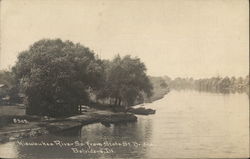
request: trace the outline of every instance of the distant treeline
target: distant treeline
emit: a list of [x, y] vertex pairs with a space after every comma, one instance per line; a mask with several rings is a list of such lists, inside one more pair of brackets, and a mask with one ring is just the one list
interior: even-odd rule
[[168, 84], [170, 88], [175, 89], [195, 89], [201, 91], [217, 92], [221, 93], [240, 92], [245, 92], [249, 94], [249, 75], [245, 76], [247, 77], [216, 77], [199, 79], [187, 78], [179, 78], [172, 79], [166, 76], [164, 78]]

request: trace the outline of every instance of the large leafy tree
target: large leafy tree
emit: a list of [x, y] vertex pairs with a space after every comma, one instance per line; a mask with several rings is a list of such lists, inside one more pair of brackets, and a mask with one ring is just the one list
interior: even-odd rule
[[29, 49], [20, 53], [16, 64], [13, 68], [13, 71], [17, 79], [19, 79], [20, 86], [27, 97], [26, 100], [27, 106], [26, 113], [29, 114], [44, 115], [55, 116], [70, 115], [78, 112], [78, 108], [77, 110], [78, 105], [88, 103], [89, 99], [88, 94], [90, 90], [98, 89], [101, 85], [104, 70], [99, 59], [96, 58], [93, 52], [86, 47], [69, 41], [63, 41], [59, 39], [52, 40], [48, 39], [44, 39], [34, 43]]
[[152, 85], [147, 75], [146, 74], [146, 69], [145, 64], [141, 62], [139, 58], [133, 58], [128, 55], [122, 58], [118, 55], [111, 61], [104, 61], [104, 63], [106, 70], [106, 80], [105, 85], [101, 91], [100, 90], [99, 97], [102, 98], [108, 98], [112, 100], [114, 105], [119, 106], [128, 106], [133, 105], [136, 100], [140, 100], [142, 99], [144, 94], [146, 94], [149, 98], [152, 94]]

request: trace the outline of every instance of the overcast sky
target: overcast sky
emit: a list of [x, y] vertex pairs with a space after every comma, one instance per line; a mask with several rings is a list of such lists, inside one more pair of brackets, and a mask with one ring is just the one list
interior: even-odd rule
[[64, 40], [69, 40], [83, 44], [96, 52], [102, 58], [109, 59], [118, 53], [121, 55], [130, 54], [133, 56], [138, 56], [147, 65], [149, 75], [167, 75], [171, 77], [193, 77], [195, 78], [217, 76], [245, 76], [248, 74], [249, 50], [249, 35], [248, 16], [249, 6], [247, 0], [142, 0], [67, 0], [1, 0], [1, 38], [0, 69], [4, 69], [13, 65], [19, 52], [28, 49], [29, 45], [43, 38], [60, 38]]

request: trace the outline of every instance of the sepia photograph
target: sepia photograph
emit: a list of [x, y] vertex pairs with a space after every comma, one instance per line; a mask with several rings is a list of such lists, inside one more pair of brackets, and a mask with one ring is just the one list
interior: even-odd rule
[[249, 158], [249, 98], [249, 0], [244, 0], [0, 0], [0, 159], [97, 159], [132, 159], [136, 158], [161, 159], [191, 159]]

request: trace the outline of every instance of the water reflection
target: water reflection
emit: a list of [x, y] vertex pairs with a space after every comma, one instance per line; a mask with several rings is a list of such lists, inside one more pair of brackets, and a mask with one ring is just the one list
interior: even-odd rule
[[20, 157], [17, 145], [13, 142], [8, 142], [10, 143], [0, 144], [0, 157], [3, 158], [17, 158], [19, 155]]
[[142, 146], [144, 145], [139, 146], [135, 144], [145, 144], [150, 143], [150, 140], [152, 132], [152, 127], [151, 120], [140, 120], [136, 123], [118, 124], [112, 124], [111, 127], [106, 127], [100, 123], [91, 125], [85, 126], [81, 129], [81, 141], [83, 142], [87, 141], [94, 142], [98, 142], [102, 143], [106, 142], [113, 143], [129, 143], [132, 145], [128, 146], [117, 146], [111, 147], [114, 151], [114, 153], [105, 155], [108, 157], [121, 157], [123, 158], [130, 157], [134, 158], [139, 157], [144, 158], [147, 150], [148, 146]]
[[[111, 124], [110, 128], [98, 123], [85, 126], [80, 129], [74, 129], [57, 134], [50, 134], [48, 135], [30, 138], [20, 140], [16, 142], [11, 142], [4, 144], [0, 145], [0, 150], [1, 157], [14, 158], [78, 158], [108, 158], [112, 157], [119, 158], [126, 158], [130, 157], [135, 158], [144, 158], [147, 150], [148, 146], [139, 146], [134, 144], [150, 143], [150, 139], [152, 132], [152, 127], [151, 120], [140, 120], [136, 123], [118, 124], [117, 125]], [[65, 143], [69, 143], [77, 141], [83, 143], [102, 143], [106, 142], [111, 143], [131, 143], [131, 146], [117, 146], [109, 147], [113, 149], [114, 153], [105, 154], [99, 153], [73, 153], [71, 147], [45, 146], [22, 146], [17, 142], [28, 143], [39, 143], [43, 142], [50, 143], [54, 143], [55, 141], [59, 141]], [[98, 150], [98, 147], [94, 147], [93, 150]], [[86, 147], [82, 147], [80, 148], [87, 149]]]
[[0, 157], [39, 158], [161, 158], [165, 157], [172, 158], [236, 158], [245, 158], [249, 156], [249, 97], [245, 94], [225, 94], [207, 93], [187, 90], [185, 91], [172, 91], [164, 98], [149, 104], [145, 104], [146, 107], [156, 109], [156, 114], [148, 116], [138, 116], [138, 122], [125, 124], [115, 125], [111, 124], [109, 128], [99, 123], [86, 126], [79, 129], [75, 129], [58, 134], [52, 134], [31, 138], [23, 139], [24, 142], [54, 142], [56, 139], [65, 143], [77, 141], [84, 143], [89, 142], [98, 143], [102, 143], [106, 141], [112, 143], [118, 142], [119, 143], [123, 142], [150, 143], [150, 146], [118, 146], [112, 147], [114, 153], [104, 154], [93, 154], [73, 153], [71, 149], [67, 147], [63, 147], [53, 146], [49, 147], [35, 146], [20, 146], [15, 142], [11, 142], [4, 144], [0, 144]]

